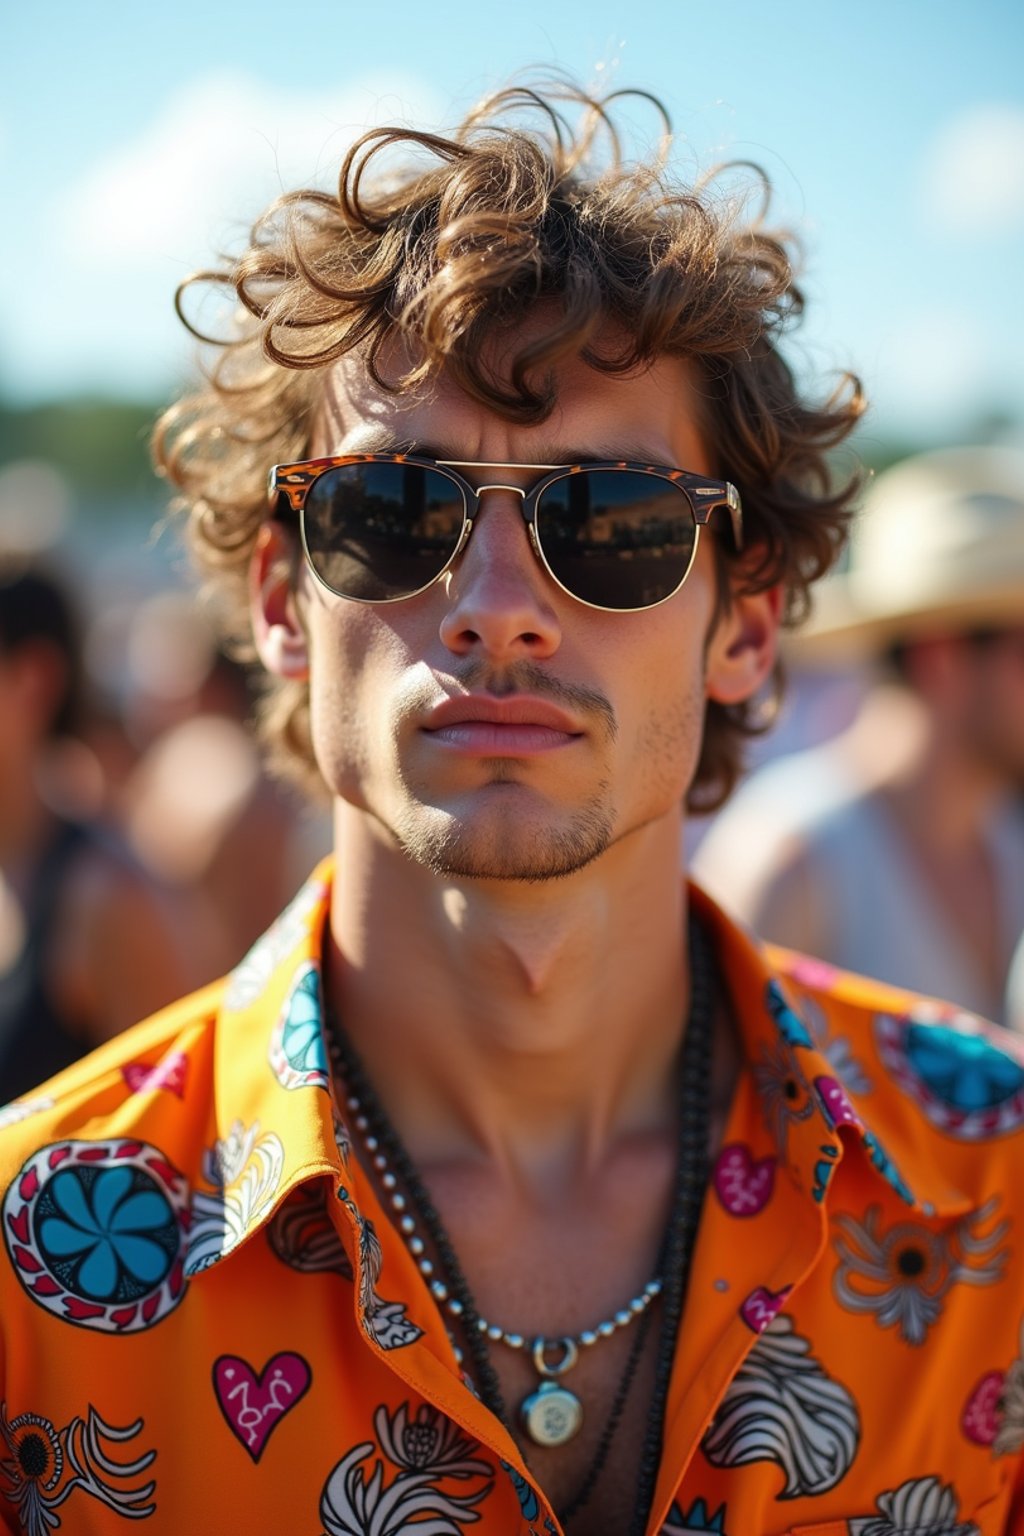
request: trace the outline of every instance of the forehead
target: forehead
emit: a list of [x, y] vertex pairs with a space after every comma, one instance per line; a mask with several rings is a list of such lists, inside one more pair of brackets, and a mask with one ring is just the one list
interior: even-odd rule
[[[667, 356], [628, 375], [607, 374], [573, 356], [555, 367], [556, 404], [543, 422], [526, 425], [512, 422], [466, 394], [444, 373], [412, 394], [396, 394], [377, 384], [371, 376], [359, 350], [340, 359], [325, 376], [313, 447], [315, 454], [394, 451], [417, 448], [447, 457], [486, 462], [562, 463], [585, 459], [625, 458], [666, 463], [707, 473], [711, 470], [705, 404], [692, 363]], [[385, 380], [398, 379], [409, 365], [408, 355], [394, 345], [383, 357], [381, 371]], [[526, 338], [521, 331], [506, 344], [506, 350]], [[501, 349], [493, 342], [495, 363], [500, 371]]]

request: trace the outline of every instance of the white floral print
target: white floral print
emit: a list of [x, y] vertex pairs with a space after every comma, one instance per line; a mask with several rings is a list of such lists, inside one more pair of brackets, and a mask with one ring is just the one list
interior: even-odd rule
[[322, 905], [326, 890], [322, 883], [312, 880], [304, 886], [267, 931], [254, 945], [230, 975], [224, 997], [224, 1007], [233, 1010], [246, 1008], [260, 997], [278, 964], [292, 952], [309, 931], [309, 919]]
[[784, 1471], [786, 1480], [781, 1499], [825, 1493], [839, 1483], [851, 1466], [859, 1443], [860, 1428], [857, 1406], [847, 1389], [828, 1375], [810, 1352], [810, 1342], [794, 1333], [792, 1318], [781, 1313], [766, 1329], [729, 1386], [703, 1445], [704, 1454], [714, 1466], [729, 1468], [761, 1461], [775, 1461]]
[[941, 1484], [937, 1476], [905, 1481], [897, 1490], [881, 1494], [875, 1502], [882, 1515], [853, 1519], [848, 1522], [850, 1536], [981, 1536], [978, 1527], [972, 1523], [961, 1523], [958, 1518], [958, 1502], [951, 1487]]
[[0, 1431], [7, 1453], [0, 1461], [0, 1488], [17, 1510], [25, 1536], [46, 1536], [63, 1522], [56, 1512], [74, 1493], [83, 1492], [125, 1519], [143, 1519], [155, 1511], [155, 1479], [135, 1487], [117, 1486], [138, 1478], [155, 1459], [155, 1450], [146, 1451], [131, 1461], [117, 1461], [111, 1449], [135, 1437], [143, 1427], [142, 1418], [123, 1428], [107, 1424], [91, 1406], [85, 1419], [77, 1416], [61, 1429], [39, 1414], [23, 1413], [9, 1421], [6, 1403], [0, 1404]]
[[[417, 1536], [460, 1536], [462, 1528], [480, 1518], [475, 1507], [492, 1491], [494, 1467], [473, 1455], [474, 1446], [451, 1421], [435, 1409], [424, 1404], [410, 1420], [408, 1405], [402, 1405], [391, 1417], [383, 1406], [376, 1410], [374, 1424], [380, 1451], [398, 1472], [389, 1484], [383, 1459], [376, 1460], [368, 1477], [366, 1464], [378, 1448], [370, 1440], [355, 1447], [333, 1468], [322, 1493], [320, 1513], [325, 1536], [396, 1536], [403, 1532], [415, 1532]], [[463, 1493], [442, 1492], [438, 1484], [449, 1479], [465, 1483], [483, 1478], [484, 1485]]]
[[1017, 1454], [1024, 1446], [1024, 1322], [1022, 1322], [1020, 1333], [1020, 1354], [1007, 1371], [1000, 1396], [998, 1412], [998, 1426], [993, 1445], [994, 1455]]
[[204, 1155], [204, 1177], [214, 1188], [212, 1192], [196, 1191], [192, 1199], [192, 1221], [185, 1265], [186, 1274], [193, 1275], [209, 1267], [235, 1248], [271, 1208], [281, 1179], [284, 1162], [284, 1149], [279, 1137], [271, 1131], [260, 1137], [258, 1121], [248, 1128], [236, 1120], [227, 1137], [220, 1140]]

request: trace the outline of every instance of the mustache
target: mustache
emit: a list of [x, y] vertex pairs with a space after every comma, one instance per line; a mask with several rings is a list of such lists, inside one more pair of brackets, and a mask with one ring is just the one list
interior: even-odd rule
[[599, 720], [609, 740], [614, 740], [619, 732], [613, 705], [601, 691], [584, 685], [571, 683], [551, 675], [541, 666], [527, 659], [512, 662], [499, 668], [481, 659], [470, 659], [464, 665], [451, 669], [449, 676], [468, 692], [484, 692], [496, 698], [527, 694], [545, 698], [570, 710]]

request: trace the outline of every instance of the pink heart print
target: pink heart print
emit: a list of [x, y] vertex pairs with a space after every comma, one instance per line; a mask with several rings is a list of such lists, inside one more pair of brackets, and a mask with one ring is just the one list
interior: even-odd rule
[[995, 1441], [999, 1425], [999, 1402], [1004, 1386], [1004, 1374], [999, 1371], [991, 1371], [981, 1377], [966, 1402], [961, 1418], [961, 1427], [965, 1437], [976, 1444], [990, 1446]]
[[756, 1161], [747, 1145], [735, 1142], [723, 1148], [715, 1164], [713, 1176], [714, 1187], [723, 1206], [734, 1217], [747, 1217], [755, 1215], [766, 1206], [773, 1192], [776, 1158], [770, 1155]]
[[281, 1352], [272, 1357], [259, 1374], [242, 1358], [229, 1355], [218, 1357], [213, 1372], [214, 1388], [218, 1403], [230, 1428], [254, 1461], [258, 1461], [271, 1434], [281, 1420], [298, 1402], [308, 1389], [311, 1381], [310, 1367], [300, 1354]]
[[170, 1092], [183, 1100], [189, 1060], [183, 1052], [170, 1052], [156, 1063], [130, 1062], [121, 1068], [123, 1079], [133, 1093], [162, 1089]]
[[740, 1312], [742, 1319], [752, 1331], [759, 1334], [764, 1332], [769, 1326], [782, 1307], [791, 1290], [791, 1286], [785, 1286], [776, 1293], [761, 1285], [751, 1292], [741, 1305]]

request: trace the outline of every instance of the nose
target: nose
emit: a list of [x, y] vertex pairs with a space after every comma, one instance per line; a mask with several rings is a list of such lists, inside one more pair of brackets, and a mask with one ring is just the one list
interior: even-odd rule
[[554, 654], [560, 644], [561, 628], [551, 600], [555, 590], [532, 547], [530, 531], [523, 519], [519, 496], [511, 487], [489, 489], [478, 504], [470, 538], [448, 576], [448, 606], [440, 627], [441, 640], [452, 653], [460, 656], [477, 654], [499, 663], [528, 658], [539, 660]]

